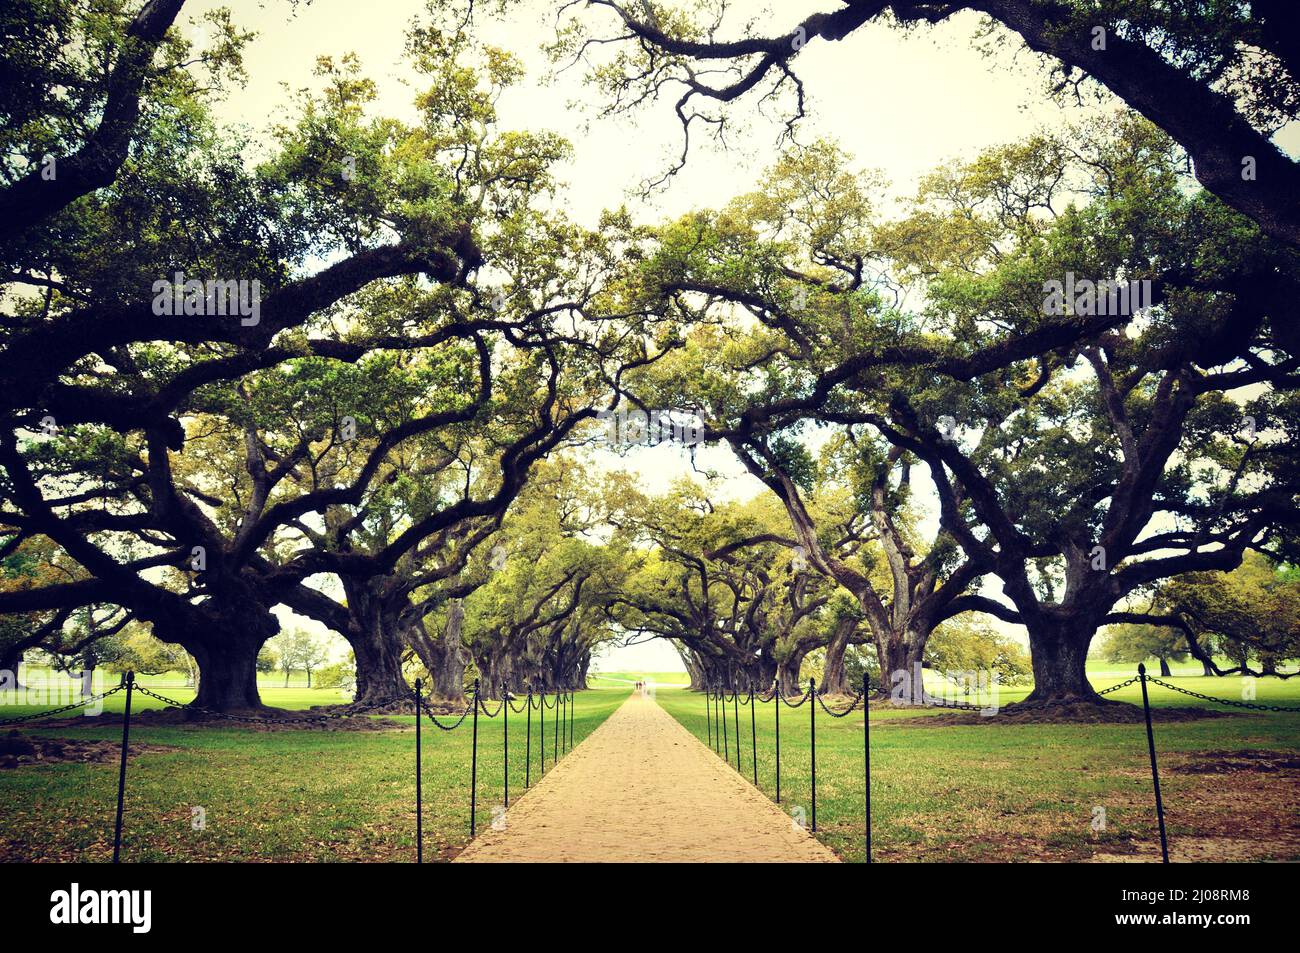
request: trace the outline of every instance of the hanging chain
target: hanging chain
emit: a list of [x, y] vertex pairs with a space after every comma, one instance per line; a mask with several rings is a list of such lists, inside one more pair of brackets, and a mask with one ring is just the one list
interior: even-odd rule
[[468, 707], [460, 713], [458, 720], [454, 724], [446, 725], [439, 721], [437, 715], [426, 704], [422, 703], [421, 706], [424, 712], [429, 719], [436, 727], [445, 732], [449, 732], [454, 730], [462, 724], [473, 710], [473, 706]]
[[790, 708], [796, 708], [801, 707], [804, 703], [808, 701], [812, 693], [812, 689], [810, 686], [803, 694], [798, 702], [791, 702], [782, 694], [778, 693], [780, 700]]
[[822, 693], [816, 691], [815, 696], [822, 709], [829, 715], [834, 718], [841, 718], [845, 717], [852, 712], [857, 709], [858, 705], [864, 698], [864, 692], [858, 691], [848, 707], [838, 711], [829, 707], [826, 703]]
[[49, 710], [7, 719], [0, 719], [0, 724], [18, 724], [41, 719], [81, 708], [124, 690], [124, 686], [120, 686], [85, 698], [72, 704]]
[[222, 712], [180, 701], [154, 692], [137, 684], [134, 691], [162, 702], [166, 705], [183, 711], [199, 713], [214, 718], [245, 723], [285, 725], [297, 722], [326, 722], [350, 717], [409, 700], [409, 696], [404, 694], [362, 706], [351, 707], [346, 711], [342, 712], [296, 715], [291, 718], [239, 715]]
[[[1223, 705], [1251, 710], [1275, 712], [1300, 712], [1300, 707], [1290, 707], [1275, 705], [1264, 705], [1234, 700], [1220, 698], [1197, 692], [1174, 685], [1153, 676], [1147, 675], [1147, 680], [1182, 694], [1199, 699], [1216, 703]], [[1133, 679], [1129, 681], [1136, 681], [1140, 679]]]

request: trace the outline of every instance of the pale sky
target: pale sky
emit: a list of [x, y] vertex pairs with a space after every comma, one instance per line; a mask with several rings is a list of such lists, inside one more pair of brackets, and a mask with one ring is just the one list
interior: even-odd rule
[[[795, 64], [807, 88], [809, 117], [800, 128], [800, 141], [834, 137], [863, 168], [882, 170], [895, 196], [911, 194], [920, 175], [947, 159], [972, 157], [983, 148], [1086, 119], [1083, 108], [1063, 108], [1046, 96], [1045, 69], [1015, 38], [987, 57], [971, 46], [980, 18], [964, 13], [939, 26], [904, 31], [873, 23], [837, 43], [814, 40]], [[539, 48], [550, 36], [555, 0], [518, 4], [508, 23], [486, 25], [483, 38], [520, 56], [529, 73], [500, 103], [501, 128], [557, 131], [574, 143], [574, 158], [560, 172], [568, 187], [561, 200], [570, 217], [592, 226], [601, 210], [626, 203], [643, 221], [655, 221], [699, 207], [715, 207], [753, 187], [759, 173], [776, 158], [777, 125], [755, 117], [746, 130], [733, 129], [730, 151], [712, 150], [699, 138], [686, 169], [648, 204], [634, 197], [634, 188], [648, 178], [657, 178], [680, 148], [679, 127], [667, 101], [620, 122], [598, 120], [581, 106], [595, 94], [583, 86], [578, 68], [545, 85], [540, 81], [550, 68]], [[422, 10], [421, 0], [315, 0], [295, 11], [283, 0], [227, 0], [238, 26], [261, 33], [245, 53], [248, 86], [235, 92], [220, 113], [227, 121], [247, 123], [256, 137], [285, 105], [284, 83], [292, 89], [311, 84], [316, 56], [356, 52], [367, 74], [380, 86], [379, 112], [409, 118], [412, 90], [401, 78], [416, 79], [401, 63], [404, 29]], [[649, 490], [657, 493], [690, 468], [685, 453], [663, 446], [608, 461], [610, 466], [638, 472]], [[680, 670], [680, 660], [666, 643], [617, 651], [600, 662], [603, 669]], [[719, 495], [745, 498], [761, 489], [723, 449], [703, 451], [700, 461], [731, 476]], [[834, 3], [781, 2], [778, 14], [759, 21], [784, 29], [809, 12], [836, 8]], [[732, 5], [741, 18], [770, 6], [739, 0]], [[186, 11], [191, 18], [223, 3], [207, 0]], [[310, 628], [320, 628], [281, 609], [282, 618]], [[734, 115], [754, 115], [753, 104], [741, 103]], [[1114, 108], [1110, 100], [1092, 109]], [[1287, 139], [1293, 150], [1300, 134]]]
[[[836, 137], [862, 167], [881, 169], [902, 193], [910, 192], [919, 174], [948, 158], [973, 155], [982, 148], [1083, 117], [1077, 108], [1064, 113], [1044, 95], [1042, 76], [1031, 55], [1003, 50], [987, 59], [969, 45], [979, 19], [966, 13], [938, 27], [907, 32], [872, 24], [839, 43], [813, 42], [796, 62], [809, 94], [809, 118], [799, 135], [804, 142], [820, 136]], [[568, 71], [547, 86], [541, 82], [550, 65], [538, 47], [549, 37], [555, 0], [538, 0], [520, 5], [507, 23], [483, 21], [482, 37], [522, 58], [529, 76], [505, 96], [500, 107], [501, 127], [555, 131], [572, 141], [576, 152], [563, 177], [571, 184], [565, 205], [576, 220], [592, 225], [600, 210], [627, 202], [651, 219], [721, 203], [752, 186], [759, 171], [775, 158], [776, 125], [756, 118], [746, 134], [735, 135], [728, 153], [699, 149], [677, 180], [648, 207], [633, 202], [628, 190], [663, 171], [679, 147], [679, 128], [668, 103], [647, 109], [626, 122], [597, 121], [583, 107], [595, 94], [581, 83], [581, 70]], [[249, 82], [231, 97], [223, 116], [260, 128], [284, 105], [283, 84], [296, 88], [309, 84], [317, 55], [355, 52], [380, 90], [379, 111], [409, 116], [412, 89], [401, 59], [404, 28], [422, 10], [421, 0], [315, 0], [292, 15], [288, 2], [237, 0], [232, 4], [237, 24], [261, 33], [244, 55]], [[781, 3], [782, 23], [827, 4]], [[741, 13], [766, 6], [742, 0], [732, 5]], [[221, 2], [206, 0], [189, 13], [193, 17]], [[741, 107], [736, 118], [754, 111]]]

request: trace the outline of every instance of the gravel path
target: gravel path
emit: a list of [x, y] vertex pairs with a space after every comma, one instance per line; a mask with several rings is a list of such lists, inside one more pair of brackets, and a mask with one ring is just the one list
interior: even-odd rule
[[458, 862], [837, 862], [835, 855], [799, 827], [786, 814], [689, 733], [652, 700], [635, 693], [506, 813], [503, 830], [487, 829], [458, 856]]

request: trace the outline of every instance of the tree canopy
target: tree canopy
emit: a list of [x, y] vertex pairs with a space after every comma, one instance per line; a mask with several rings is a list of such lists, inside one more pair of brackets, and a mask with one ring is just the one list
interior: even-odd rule
[[[576, 687], [603, 646], [661, 638], [676, 648], [696, 687], [797, 690], [804, 662], [817, 658], [825, 691], [848, 692], [859, 646], [872, 649], [883, 692], [892, 672], [986, 666], [1021, 679], [1025, 663], [1006, 631], [1025, 630], [1036, 704], [1099, 703], [1084, 668], [1098, 630], [1115, 625], [1120, 655], [1178, 644], [1216, 671], [1215, 651], [1262, 675], [1295, 657], [1300, 342], [1291, 313], [1300, 285], [1295, 164], [1269, 137], [1296, 113], [1295, 58], [1277, 5], [1047, 2], [847, 3], [767, 37], [750, 24], [732, 41], [725, 6], [563, 4], [554, 54], [587, 60], [610, 113], [640, 107], [679, 86], [678, 117], [722, 131], [738, 99], [794, 93], [792, 123], [803, 111], [797, 57], [885, 16], [900, 28], [982, 12], [1060, 63], [1068, 90], [1086, 73], [1133, 107], [1065, 131], [1043, 131], [934, 166], [899, 203], [834, 140], [786, 144], [753, 190], [653, 222], [620, 207], [587, 224], [568, 216], [561, 170], [574, 147], [550, 131], [503, 128], [496, 104], [524, 75], [518, 57], [483, 41], [472, 9], [434, 1], [404, 34], [411, 103], [405, 118], [381, 113], [378, 86], [355, 56], [319, 57], [313, 78], [249, 144], [216, 117], [252, 38], [228, 12], [207, 13], [200, 40], [179, 35], [180, 1], [114, 4], [88, 18], [74, 4], [21, 1], [3, 13], [2, 313], [0, 323], [0, 669], [16, 672], [24, 650], [42, 648], [66, 660], [194, 661], [201, 708], [258, 709], [257, 662], [285, 607], [342, 635], [356, 659], [357, 703], [403, 702], [417, 670], [442, 700], [458, 701], [470, 667], [486, 695]], [[758, 495], [728, 493], [705, 473], [650, 489], [610, 462], [628, 449], [605, 425], [626, 412], [694, 420], [693, 435], [726, 450]], [[310, 669], [300, 648], [284, 647], [281, 662]], [[699, 447], [671, 451], [686, 470]]]

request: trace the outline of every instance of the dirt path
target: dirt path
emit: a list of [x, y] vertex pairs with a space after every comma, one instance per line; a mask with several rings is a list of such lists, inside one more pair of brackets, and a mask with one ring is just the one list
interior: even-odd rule
[[634, 694], [523, 798], [509, 809], [503, 830], [486, 830], [459, 855], [457, 861], [478, 862], [703, 862], [837, 862], [835, 855], [804, 831], [650, 699]]

